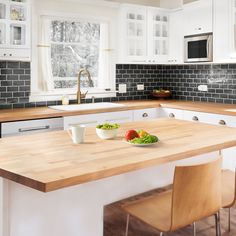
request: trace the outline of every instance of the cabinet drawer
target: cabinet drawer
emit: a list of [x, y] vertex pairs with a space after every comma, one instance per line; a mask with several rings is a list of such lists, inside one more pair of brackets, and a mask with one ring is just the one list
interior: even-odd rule
[[178, 109], [166, 108], [162, 108], [161, 111], [161, 116], [164, 117], [174, 118], [179, 119], [183, 119], [183, 110]]
[[50, 119], [32, 120], [27, 121], [11, 122], [6, 123], [2, 123], [2, 137], [18, 135], [23, 135], [35, 133], [46, 132], [50, 131], [63, 129], [63, 118], [54, 118]]
[[154, 119], [158, 117], [159, 111], [158, 109], [154, 108], [149, 108], [151, 109], [147, 109], [137, 110], [133, 111], [133, 113], [134, 121], [143, 120]]
[[132, 122], [133, 120], [133, 115], [132, 111], [125, 111], [121, 112], [116, 112], [104, 113], [103, 122], [113, 123], [117, 123], [120, 124], [118, 123]]
[[30, 61], [31, 55], [30, 49], [18, 49], [20, 48], [16, 49], [4, 49], [0, 48], [0, 60], [15, 60], [26, 61]]

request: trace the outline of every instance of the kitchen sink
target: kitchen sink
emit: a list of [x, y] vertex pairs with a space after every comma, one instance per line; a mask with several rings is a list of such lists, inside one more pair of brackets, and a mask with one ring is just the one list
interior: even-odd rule
[[126, 105], [114, 103], [105, 102], [103, 103], [96, 103], [82, 104], [68, 105], [64, 105], [50, 106], [48, 107], [56, 110], [67, 111], [79, 111], [88, 110], [97, 109], [112, 108], [116, 108], [123, 107]]

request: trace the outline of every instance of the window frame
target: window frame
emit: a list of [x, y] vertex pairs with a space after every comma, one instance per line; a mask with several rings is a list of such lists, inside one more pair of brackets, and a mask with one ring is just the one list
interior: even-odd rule
[[59, 89], [47, 91], [40, 90], [38, 83], [39, 83], [38, 68], [39, 59], [38, 46], [40, 44], [39, 39], [41, 33], [40, 28], [41, 18], [46, 17], [52, 20], [76, 21], [80, 21], [103, 24], [102, 23], [107, 24], [108, 28], [108, 47], [106, 50], [110, 52], [109, 59], [109, 77], [110, 91], [107, 91], [104, 89], [93, 88], [89, 89], [81, 89], [82, 92], [89, 90], [86, 98], [97, 97], [97, 98], [106, 97], [116, 97], [116, 88], [115, 67], [116, 63], [115, 60], [116, 56], [114, 56], [115, 50], [113, 49], [115, 44], [114, 41], [114, 37], [110, 36], [112, 25], [112, 20], [107, 18], [101, 17], [78, 14], [73, 14], [58, 12], [46, 12], [43, 14], [37, 15], [33, 21], [33, 25], [36, 26], [34, 30], [32, 30], [34, 36], [32, 38], [32, 53], [31, 72], [32, 76], [31, 83], [31, 89], [30, 102], [43, 101], [49, 101], [60, 100], [63, 95], [69, 95], [69, 99], [76, 99], [77, 88], [71, 89]]

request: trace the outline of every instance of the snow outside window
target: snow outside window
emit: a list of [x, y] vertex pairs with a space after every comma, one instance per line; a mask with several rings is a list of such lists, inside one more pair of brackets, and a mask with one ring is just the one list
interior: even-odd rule
[[48, 17], [42, 17], [41, 22], [41, 36], [38, 53], [39, 57], [38, 63], [39, 77], [39, 86], [41, 91], [58, 91], [63, 90], [74, 91], [77, 86], [77, 76], [80, 69], [87, 68], [91, 74], [94, 83], [94, 87], [90, 88], [86, 77], [81, 79], [81, 89], [92, 91], [110, 89], [112, 89], [112, 79], [110, 75], [109, 53], [108, 24], [106, 23], [91, 22], [83, 20], [71, 20], [59, 19]]

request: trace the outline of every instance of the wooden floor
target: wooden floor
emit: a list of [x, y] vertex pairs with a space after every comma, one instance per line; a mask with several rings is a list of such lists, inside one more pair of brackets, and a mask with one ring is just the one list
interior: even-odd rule
[[[130, 199], [115, 203], [104, 208], [104, 236], [124, 236], [126, 221], [126, 214], [121, 210], [120, 205], [125, 202], [134, 200], [139, 198], [145, 196], [156, 194], [165, 190], [166, 189], [161, 189], [143, 194]], [[159, 236], [159, 232], [134, 218], [130, 218], [129, 236]], [[236, 236], [236, 207], [231, 209], [231, 233], [227, 232], [227, 222], [228, 218], [227, 216], [228, 210], [221, 210], [221, 218], [222, 236]], [[196, 223], [197, 229], [197, 236], [215, 236], [215, 226], [214, 217], [210, 217], [206, 219]], [[167, 236], [192, 236], [192, 227], [188, 225], [188, 227], [172, 233], [164, 234]]]

